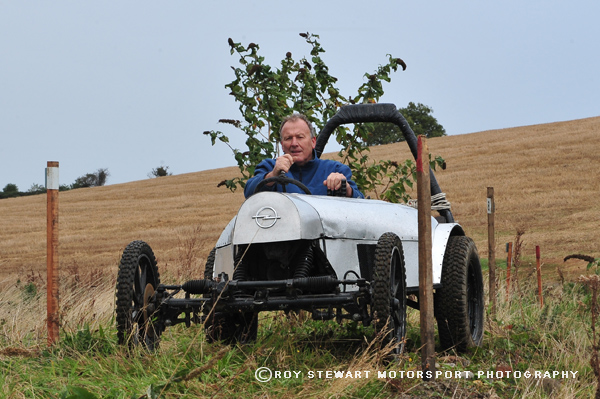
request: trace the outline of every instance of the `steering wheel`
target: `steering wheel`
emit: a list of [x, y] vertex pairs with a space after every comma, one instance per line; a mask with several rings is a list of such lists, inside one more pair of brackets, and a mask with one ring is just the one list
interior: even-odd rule
[[282, 175], [272, 177], [265, 179], [258, 184], [255, 189], [253, 194], [259, 192], [266, 184], [274, 183], [282, 185], [284, 191], [285, 193], [285, 186], [288, 184], [292, 184], [296, 186], [302, 190], [305, 194], [312, 195], [310, 191], [304, 184], [297, 180], [288, 177], [284, 174], [280, 174]]

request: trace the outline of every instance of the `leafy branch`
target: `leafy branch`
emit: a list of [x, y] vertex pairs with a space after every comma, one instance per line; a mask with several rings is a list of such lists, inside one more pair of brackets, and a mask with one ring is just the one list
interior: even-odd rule
[[[243, 120], [222, 119], [218, 122], [233, 125], [245, 134], [247, 150], [242, 151], [232, 146], [227, 136], [222, 131], [205, 131], [205, 135], [209, 136], [213, 145], [218, 141], [225, 143], [232, 151], [242, 175], [219, 183], [233, 191], [238, 187], [244, 187], [247, 180], [252, 177], [256, 166], [265, 158], [276, 158], [279, 154], [279, 124], [284, 117], [294, 112], [304, 113], [319, 131], [341, 106], [349, 104], [377, 102], [384, 93], [382, 82], [391, 82], [391, 72], [396, 72], [399, 68], [406, 69], [406, 64], [401, 59], [388, 55], [388, 62], [378, 67], [374, 74], [365, 73], [365, 82], [359, 87], [356, 96], [343, 97], [336, 85], [337, 81], [320, 55], [325, 52], [318, 40], [320, 36], [308, 33], [299, 34], [310, 47], [310, 57], [303, 57], [296, 61], [288, 51], [277, 68], [266, 64], [264, 57], [259, 54], [260, 46], [252, 42], [246, 46], [229, 39], [230, 53], [239, 56], [239, 65], [233, 68], [235, 79], [225, 86], [238, 104]], [[405, 190], [415, 182], [415, 163], [409, 160], [401, 164], [391, 160], [371, 161], [366, 140], [370, 132], [370, 124], [357, 124], [351, 134], [348, 127], [342, 126], [337, 129], [334, 136], [341, 149], [338, 154], [344, 163], [348, 164], [352, 171], [353, 177], [361, 191], [373, 194], [378, 198], [393, 202], [405, 201], [409, 198]], [[443, 159], [436, 157], [432, 162], [432, 166], [441, 165]]]

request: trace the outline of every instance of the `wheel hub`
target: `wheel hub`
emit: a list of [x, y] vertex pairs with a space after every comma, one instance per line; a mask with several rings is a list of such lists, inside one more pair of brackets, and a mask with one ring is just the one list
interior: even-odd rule
[[153, 297], [155, 292], [154, 288], [152, 284], [148, 283], [145, 288], [144, 292], [143, 305], [143, 313], [144, 323], [148, 321], [149, 319], [149, 315], [151, 315], [154, 311], [154, 307], [151, 301]]

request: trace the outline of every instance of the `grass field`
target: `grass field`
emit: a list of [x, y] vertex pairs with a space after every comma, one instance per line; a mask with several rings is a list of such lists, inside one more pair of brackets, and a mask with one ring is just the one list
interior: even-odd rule
[[[577, 378], [562, 380], [556, 384], [539, 379], [510, 379], [440, 380], [435, 384], [421, 384], [418, 379], [308, 379], [308, 370], [385, 370], [381, 350], [362, 341], [363, 331], [352, 327], [288, 319], [276, 314], [263, 315], [257, 343], [245, 348], [232, 348], [205, 344], [201, 328], [167, 330], [159, 353], [149, 355], [131, 354], [116, 345], [113, 316], [116, 270], [123, 248], [135, 238], [149, 242], [157, 256], [163, 282], [180, 282], [201, 276], [205, 259], [222, 230], [244, 200], [241, 192], [231, 193], [216, 184], [238, 173], [235, 167], [61, 193], [59, 206], [62, 330], [61, 343], [50, 351], [45, 344], [45, 299], [46, 195], [1, 200], [0, 207], [0, 374], [3, 397], [67, 397], [84, 393], [77, 386], [93, 393], [94, 397], [151, 397], [161, 391], [164, 397], [297, 397], [386, 397], [402, 395], [452, 397], [591, 397], [594, 391], [594, 376], [590, 366], [589, 311], [590, 293], [575, 281], [580, 274], [588, 274], [585, 262], [574, 260], [563, 263], [564, 256], [577, 252], [599, 257], [600, 229], [596, 226], [600, 209], [597, 184], [600, 179], [600, 117], [580, 120], [429, 139], [431, 153], [445, 157], [448, 169], [435, 173], [457, 220], [476, 242], [482, 259], [487, 258], [486, 188], [495, 187], [496, 252], [499, 263], [504, 259], [504, 243], [514, 240], [517, 229], [525, 230], [519, 290], [507, 298], [501, 282], [498, 314], [495, 320], [488, 319], [484, 347], [466, 355], [440, 357], [440, 369], [481, 370], [577, 370]], [[413, 370], [418, 366], [419, 331], [417, 313], [410, 316], [408, 351], [394, 370]], [[303, 371], [304, 378], [261, 384], [254, 379], [255, 368], [265, 365], [275, 369]], [[546, 307], [538, 308], [532, 273], [535, 245], [541, 246]], [[405, 142], [372, 148], [373, 157], [402, 161], [410, 156]]]

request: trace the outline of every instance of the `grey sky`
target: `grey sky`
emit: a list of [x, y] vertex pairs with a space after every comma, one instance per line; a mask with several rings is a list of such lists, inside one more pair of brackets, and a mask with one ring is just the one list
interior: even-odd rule
[[309, 54], [309, 47], [297, 33], [308, 32], [320, 35], [320, 42], [327, 52], [323, 56], [344, 95], [355, 94], [366, 72], [372, 72], [387, 60], [388, 53], [405, 60], [407, 71], [394, 73], [383, 100], [403, 107], [410, 101], [428, 104], [450, 135], [493, 129], [600, 116], [600, 54], [598, 50], [600, 1], [428, 1], [193, 1], [162, 2], [152, 1], [0, 1], [0, 160], [0, 191], [7, 183], [15, 183], [24, 192], [34, 183], [44, 184], [44, 169], [48, 160], [60, 161], [60, 184], [70, 184], [80, 175], [107, 167], [111, 174], [108, 185], [145, 179], [152, 168], [165, 164], [176, 174], [235, 165], [226, 146], [212, 146], [202, 131], [216, 129], [226, 130], [238, 148], [244, 143], [238, 132], [216, 122], [221, 118], [240, 118], [236, 104], [223, 86], [234, 78], [230, 66], [237, 64], [237, 57], [229, 55], [228, 37], [243, 43], [257, 42], [268, 63], [276, 66], [288, 50], [297, 59]]

